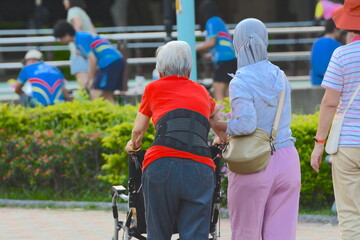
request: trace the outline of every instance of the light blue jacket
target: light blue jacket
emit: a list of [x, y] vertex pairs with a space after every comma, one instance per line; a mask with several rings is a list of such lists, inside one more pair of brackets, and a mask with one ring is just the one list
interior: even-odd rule
[[[257, 128], [265, 130], [269, 135], [273, 126], [281, 92], [284, 88], [282, 77], [282, 70], [267, 60], [264, 60], [259, 62], [241, 67], [237, 71], [229, 86], [232, 116], [228, 123], [227, 133], [232, 136], [249, 135]], [[284, 104], [278, 128], [277, 136], [275, 140], [275, 147], [280, 148], [288, 146], [294, 146], [295, 139], [291, 135], [290, 125], [291, 117], [291, 87], [286, 77], [286, 90]]]

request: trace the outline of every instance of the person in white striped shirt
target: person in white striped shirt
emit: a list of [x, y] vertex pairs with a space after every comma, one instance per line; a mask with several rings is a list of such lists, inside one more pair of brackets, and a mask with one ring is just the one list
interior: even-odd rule
[[[333, 12], [332, 17], [337, 27], [346, 30], [351, 37], [351, 42], [344, 46], [339, 47], [334, 51], [323, 80], [322, 85], [326, 90], [320, 106], [320, 113], [318, 127], [315, 139], [315, 145], [311, 157], [311, 166], [318, 173], [324, 149], [324, 144], [333, 119], [335, 114], [340, 114], [344, 113], [350, 101], [350, 99], [360, 83], [360, 0], [345, 0], [344, 5]], [[358, 92], [345, 115], [344, 120], [342, 124], [340, 138], [338, 146], [338, 151], [332, 155], [332, 174], [335, 198], [337, 206], [340, 234], [342, 240], [349, 240], [360, 239], [360, 93]]]

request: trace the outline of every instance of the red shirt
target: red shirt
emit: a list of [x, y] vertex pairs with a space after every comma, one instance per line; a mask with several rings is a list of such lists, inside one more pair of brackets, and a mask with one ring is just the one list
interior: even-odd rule
[[[215, 107], [215, 102], [211, 97], [205, 88], [198, 83], [188, 79], [188, 78], [187, 78], [174, 75], [165, 77], [148, 84], [145, 89], [140, 106], [139, 112], [151, 118], [155, 126], [158, 120], [165, 114], [173, 110], [180, 108], [188, 109], [200, 113], [209, 119]], [[163, 157], [172, 157], [185, 158], [204, 163], [216, 169], [212, 159], [186, 152], [177, 150], [163, 146], [152, 146], [147, 151], [143, 163], [143, 171], [152, 162]]]

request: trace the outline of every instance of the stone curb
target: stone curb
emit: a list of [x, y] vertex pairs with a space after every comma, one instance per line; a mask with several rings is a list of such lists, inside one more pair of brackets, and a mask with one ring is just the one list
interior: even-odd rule
[[337, 225], [338, 223], [338, 221], [337, 216], [318, 215], [312, 215], [300, 214], [299, 217], [299, 222], [310, 223], [319, 223], [326, 224]]
[[[91, 202], [69, 201], [60, 201], [38, 200], [20, 200], [4, 199], [0, 199], [0, 205], [18, 207], [50, 207], [73, 208], [91, 208], [93, 207], [103, 209], [111, 209], [111, 202], [107, 203], [108, 202]], [[337, 216], [317, 215], [299, 214], [299, 222], [309, 223], [313, 223], [330, 224], [334, 225], [338, 224]], [[128, 203], [117, 203], [118, 210], [123, 211], [128, 211]], [[220, 214], [222, 218], [229, 218], [229, 213], [227, 209], [221, 209]]]
[[[299, 222], [308, 223], [315, 223], [328, 224], [337, 225], [338, 223], [337, 217], [336, 216], [320, 215], [319, 215], [299, 214], [298, 220]], [[229, 211], [226, 209], [221, 209], [220, 212], [221, 217], [224, 218], [229, 218]]]
[[[0, 205], [19, 207], [35, 207], [33, 208], [42, 207], [51, 207], [72, 208], [90, 208], [111, 209], [111, 202], [92, 202], [70, 201], [62, 201], [40, 200], [22, 200], [4, 199], [0, 199]], [[128, 204], [124, 203], [117, 203], [118, 210], [128, 211]]]

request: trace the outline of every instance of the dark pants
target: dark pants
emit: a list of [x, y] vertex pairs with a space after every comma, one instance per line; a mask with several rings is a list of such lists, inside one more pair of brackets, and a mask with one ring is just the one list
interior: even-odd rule
[[232, 79], [233, 78], [229, 76], [228, 73], [233, 73], [234, 75], [237, 70], [237, 60], [236, 58], [232, 60], [218, 62], [215, 64], [214, 65], [214, 77], [213, 75], [214, 82], [223, 82], [229, 84]]
[[208, 165], [188, 159], [168, 157], [170, 158], [160, 158], [149, 165], [145, 170], [142, 176], [143, 191], [144, 197], [147, 228], [147, 240], [170, 240], [173, 233], [174, 222], [176, 221], [181, 240], [209, 240], [209, 234], [212, 198], [215, 182], [213, 169]]
[[124, 64], [124, 60], [122, 59], [118, 59], [105, 68], [101, 68], [98, 73], [95, 79], [94, 84], [94, 89], [102, 90], [112, 92], [116, 90], [120, 90], [120, 91], [124, 90], [123, 87], [123, 82]]

